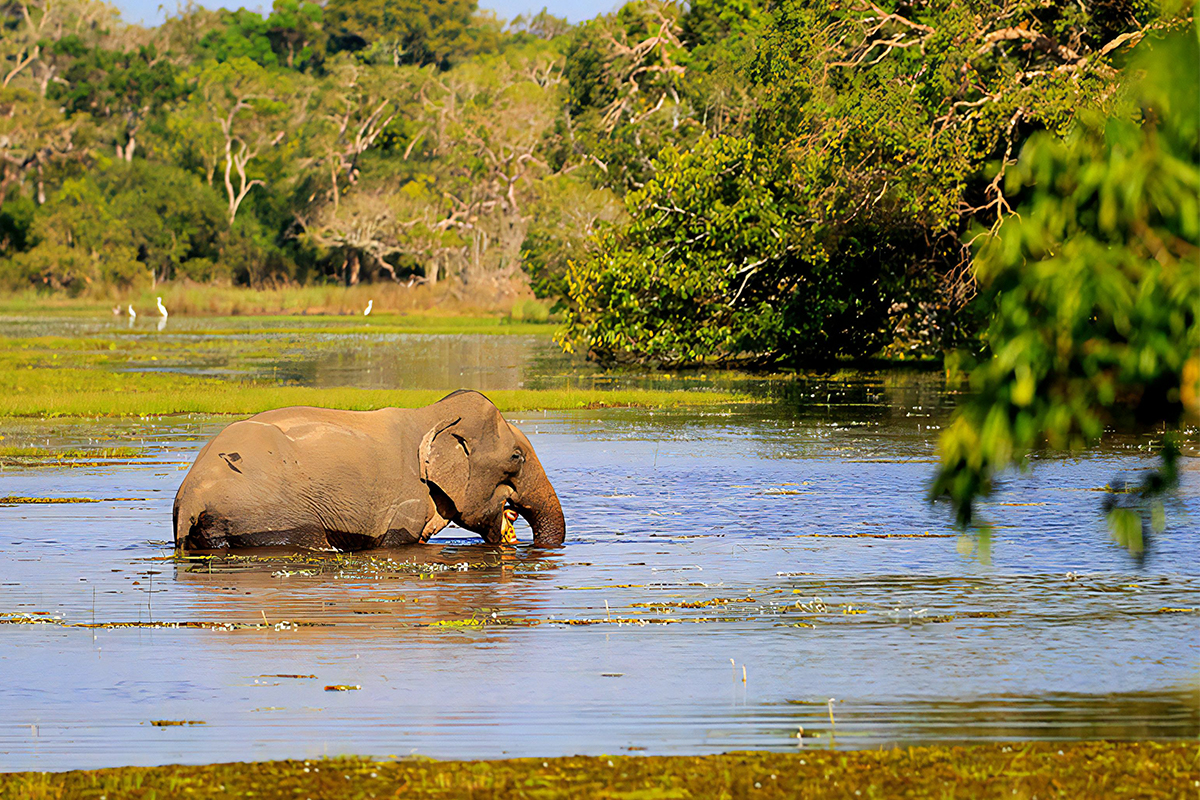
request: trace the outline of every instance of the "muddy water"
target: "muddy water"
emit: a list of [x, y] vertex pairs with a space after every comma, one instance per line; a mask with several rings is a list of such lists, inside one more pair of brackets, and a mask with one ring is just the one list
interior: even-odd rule
[[1099, 511], [1104, 483], [1148, 466], [1136, 440], [1120, 440], [1083, 458], [1046, 457], [1027, 475], [1012, 476], [982, 514], [996, 526], [987, 551], [949, 529], [946, 510], [923, 502], [934, 444], [952, 401], [930, 377], [907, 376], [846, 382], [798, 382], [785, 403], [700, 413], [618, 410], [515, 415], [552, 475], [568, 513], [569, 546], [551, 553], [485, 547], [451, 529], [426, 546], [362, 555], [176, 560], [168, 544], [172, 496], [196, 450], [229, 420], [191, 417], [98, 423], [49, 421], [4, 423], [5, 443], [145, 445], [144, 456], [109, 465], [3, 469], [0, 497], [56, 497], [99, 501], [0, 507], [0, 769], [13, 770], [260, 759], [346, 753], [464, 758], [587, 753], [704, 753], [746, 748], [779, 750], [1001, 739], [1195, 738], [1200, 731], [1200, 464], [1186, 459], [1182, 486], [1168, 505], [1168, 529], [1137, 559], [1110, 542]]

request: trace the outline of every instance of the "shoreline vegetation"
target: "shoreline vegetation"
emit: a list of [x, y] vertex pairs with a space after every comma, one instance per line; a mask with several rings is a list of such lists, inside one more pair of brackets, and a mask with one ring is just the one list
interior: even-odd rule
[[63, 797], [148, 798], [166, 796], [285, 798], [308, 796], [328, 798], [408, 797], [413, 798], [527, 798], [531, 797], [661, 799], [697, 797], [730, 798], [898, 798], [1004, 797], [1025, 800], [1036, 798], [1180, 798], [1195, 793], [1200, 777], [1197, 743], [1010, 742], [960, 747], [936, 746], [854, 751], [808, 750], [796, 753], [739, 752], [705, 756], [611, 756], [515, 759], [494, 761], [375, 760], [358, 757], [238, 763], [0, 774], [0, 799], [44, 800]]

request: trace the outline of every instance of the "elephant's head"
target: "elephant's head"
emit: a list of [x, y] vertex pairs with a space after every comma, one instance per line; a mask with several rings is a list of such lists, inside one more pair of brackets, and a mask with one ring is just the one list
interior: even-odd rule
[[531, 525], [535, 545], [560, 545], [565, 537], [565, 520], [558, 497], [527, 437], [504, 419], [494, 405], [481, 394], [471, 391], [459, 391], [428, 407], [433, 423], [424, 435], [419, 454], [422, 477], [431, 487], [435, 501], [442, 505], [447, 500], [454, 507], [442, 516], [479, 534], [488, 542], [499, 543], [504, 538], [506, 506], [511, 506]]

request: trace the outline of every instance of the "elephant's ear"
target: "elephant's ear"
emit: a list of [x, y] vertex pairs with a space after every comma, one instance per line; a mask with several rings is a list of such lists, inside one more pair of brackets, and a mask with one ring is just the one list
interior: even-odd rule
[[470, 472], [468, 444], [464, 438], [455, 434], [455, 428], [462, 418], [441, 421], [427, 432], [421, 441], [419, 453], [422, 480], [436, 485], [455, 505], [458, 510], [462, 510]]

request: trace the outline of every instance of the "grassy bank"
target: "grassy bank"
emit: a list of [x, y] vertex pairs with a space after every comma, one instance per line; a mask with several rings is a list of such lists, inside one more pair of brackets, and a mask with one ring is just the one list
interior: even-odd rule
[[1194, 798], [1198, 791], [1197, 744], [1140, 743], [1015, 743], [956, 748], [928, 747], [874, 751], [817, 751], [794, 754], [737, 753], [703, 757], [585, 757], [464, 762], [411, 761], [383, 762], [357, 758], [79, 771], [53, 774], [35, 773], [0, 774], [0, 799], [205, 797], [210, 798], [385, 798], [622, 798], [648, 800], [679, 798], [1000, 798], [1024, 800], [1035, 798]]

